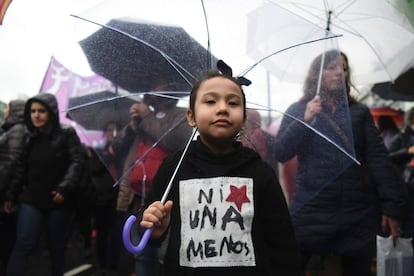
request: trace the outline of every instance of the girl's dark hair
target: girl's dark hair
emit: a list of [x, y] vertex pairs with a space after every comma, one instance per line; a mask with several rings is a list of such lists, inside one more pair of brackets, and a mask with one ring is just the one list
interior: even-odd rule
[[213, 70], [215, 71], [209, 71], [199, 80], [193, 85], [190, 95], [189, 108], [194, 111], [195, 103], [198, 91], [202, 83], [203, 83], [208, 80], [216, 77], [220, 77], [231, 81], [237, 85], [239, 87], [242, 94], [243, 108], [243, 114], [245, 119], [246, 117], [246, 101], [245, 94], [239, 82], [234, 78], [230, 76], [224, 75], [217, 70]]

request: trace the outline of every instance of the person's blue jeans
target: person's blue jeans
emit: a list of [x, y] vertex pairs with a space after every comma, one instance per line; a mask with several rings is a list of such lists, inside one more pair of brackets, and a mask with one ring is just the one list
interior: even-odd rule
[[46, 231], [46, 236], [48, 248], [50, 252], [52, 267], [52, 276], [59, 276], [63, 275], [64, 269], [65, 247], [66, 226], [67, 220], [66, 212], [62, 209], [59, 208], [46, 211], [42, 211], [30, 205], [22, 203], [18, 211], [16, 237], [16, 242], [9, 260], [7, 275], [12, 276], [17, 276], [24, 275], [27, 267], [28, 259], [33, 250], [36, 246], [44, 226]]

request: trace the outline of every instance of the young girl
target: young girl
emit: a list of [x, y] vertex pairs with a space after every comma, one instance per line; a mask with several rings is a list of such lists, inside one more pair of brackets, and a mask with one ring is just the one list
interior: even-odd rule
[[153, 228], [151, 246], [164, 240], [168, 241], [164, 262], [163, 275], [235, 275], [239, 276], [246, 275], [299, 275], [298, 251], [285, 199], [273, 169], [263, 161], [257, 153], [236, 141], [237, 135], [243, 127], [246, 120], [246, 99], [241, 87], [233, 78], [214, 72], [208, 74], [193, 87], [190, 98], [190, 107], [187, 113], [187, 119], [190, 126], [197, 127], [200, 135], [197, 140], [192, 142], [175, 177], [167, 202], [163, 204], [159, 201], [182, 153], [182, 151], [169, 156], [160, 167], [146, 202], [152, 202], [145, 210], [140, 224], [142, 228]]

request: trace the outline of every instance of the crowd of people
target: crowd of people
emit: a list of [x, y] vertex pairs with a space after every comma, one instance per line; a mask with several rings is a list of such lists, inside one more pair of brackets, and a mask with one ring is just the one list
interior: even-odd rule
[[[150, 241], [143, 251], [133, 254], [129, 273], [139, 276], [174, 275], [311, 275], [310, 266], [316, 260], [329, 275], [372, 276], [372, 263], [376, 253], [376, 235], [413, 238], [414, 232], [414, 109], [407, 112], [406, 123], [402, 131], [393, 127], [392, 132], [376, 126], [367, 106], [357, 102], [351, 95], [351, 74], [346, 54], [332, 49], [316, 57], [309, 69], [301, 99], [289, 107], [276, 136], [271, 141], [262, 129], [260, 113], [247, 107], [242, 85], [234, 78], [218, 71], [209, 72], [192, 87], [188, 109], [177, 106], [178, 99], [162, 92], [172, 89], [164, 83], [155, 85], [153, 91], [129, 107], [130, 120], [125, 126], [110, 120], [102, 129], [106, 144], [98, 148], [83, 145], [72, 127], [60, 124], [56, 98], [53, 94], [41, 93], [27, 100], [12, 100], [6, 108], [0, 143], [0, 275], [25, 275], [29, 259], [44, 231], [51, 259], [51, 275], [63, 275], [66, 246], [75, 225], [84, 236], [85, 248], [96, 250], [98, 275], [119, 275], [119, 266], [122, 250], [122, 227], [129, 215], [136, 215], [139, 219], [132, 230], [152, 228]], [[279, 180], [278, 163], [295, 162], [294, 190], [287, 196]], [[358, 165], [311, 128], [321, 131], [356, 158]], [[190, 144], [192, 129], [197, 129], [198, 135]], [[165, 200], [161, 202], [165, 189], [170, 189]], [[91, 239], [92, 231], [96, 232], [94, 244]], [[136, 238], [132, 232], [131, 242], [136, 243]], [[349, 129], [344, 118], [350, 118]], [[269, 140], [274, 144], [269, 151]]]

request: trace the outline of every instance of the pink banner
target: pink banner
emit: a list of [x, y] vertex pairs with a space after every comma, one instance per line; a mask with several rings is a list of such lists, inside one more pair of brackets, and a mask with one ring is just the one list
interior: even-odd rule
[[82, 142], [83, 143], [89, 146], [99, 147], [105, 143], [102, 133], [103, 132], [86, 130], [84, 128], [67, 118], [67, 113], [69, 98], [81, 96], [105, 90], [110, 90], [114, 89], [114, 85], [106, 79], [98, 75], [86, 76], [77, 75], [63, 65], [52, 56], [42, 84], [40, 88], [40, 93], [45, 92], [50, 93], [55, 95], [58, 101], [59, 115], [61, 123], [73, 126], [76, 130]]

